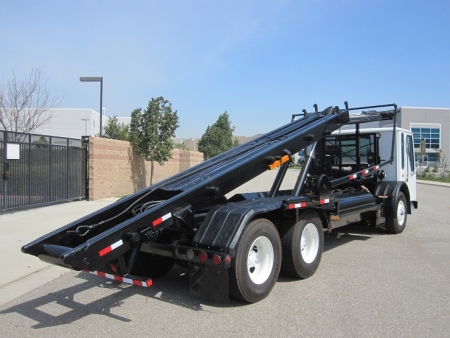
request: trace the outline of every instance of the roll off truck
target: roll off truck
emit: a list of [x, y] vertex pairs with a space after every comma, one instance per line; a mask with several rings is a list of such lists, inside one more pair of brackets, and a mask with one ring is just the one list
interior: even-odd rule
[[[319, 112], [316, 104], [314, 112], [293, 115], [289, 123], [131, 195], [45, 235], [22, 247], [24, 253], [35, 255], [43, 261], [76, 270], [80, 270], [118, 281], [145, 287], [152, 286], [153, 280], [167, 274], [175, 263], [187, 267], [191, 295], [208, 300], [226, 302], [232, 297], [247, 302], [256, 302], [265, 298], [273, 288], [281, 271], [292, 278], [301, 279], [311, 277], [320, 265], [324, 242], [324, 233], [345, 225], [356, 223], [366, 226], [384, 228], [388, 233], [397, 234], [404, 230], [408, 215], [417, 208], [416, 185], [413, 138], [410, 131], [396, 127], [396, 117], [399, 110], [395, 104], [349, 108], [346, 101], [344, 109], [334, 105]], [[270, 190], [234, 194], [226, 197], [228, 193], [268, 170], [278, 170]], [[281, 189], [282, 182], [288, 172], [293, 155], [303, 150], [306, 155], [294, 186], [289, 189]], [[365, 123], [390, 123], [390, 127], [363, 128]]]

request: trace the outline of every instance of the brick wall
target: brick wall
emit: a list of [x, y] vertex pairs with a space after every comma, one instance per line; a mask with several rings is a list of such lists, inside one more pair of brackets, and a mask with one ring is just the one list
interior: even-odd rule
[[[89, 142], [89, 199], [94, 200], [112, 197], [117, 197], [130, 194], [149, 186], [151, 170], [150, 162], [147, 162], [137, 156], [133, 151], [129, 142], [96, 137], [90, 137]], [[191, 167], [203, 161], [203, 154], [199, 152], [185, 151], [174, 149], [172, 158], [161, 166], [156, 162], [153, 183], [155, 183]]]

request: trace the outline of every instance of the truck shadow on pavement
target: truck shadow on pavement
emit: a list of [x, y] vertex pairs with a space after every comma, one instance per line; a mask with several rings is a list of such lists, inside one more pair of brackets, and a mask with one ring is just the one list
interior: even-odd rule
[[[70, 286], [18, 304], [0, 311], [0, 314], [18, 313], [36, 322], [31, 328], [38, 329], [68, 324], [94, 314], [103, 315], [122, 322], [131, 322], [134, 318], [116, 314], [113, 312], [122, 312], [119, 308], [125, 305], [127, 301], [132, 301], [138, 303], [141, 311], [152, 311], [157, 306], [156, 302], [160, 301], [179, 306], [195, 311], [203, 311], [202, 306], [199, 300], [190, 295], [188, 277], [183, 268], [175, 266], [169, 274], [162, 278], [156, 279], [150, 288], [142, 288], [107, 280], [96, 276], [81, 272], [74, 276], [71, 272], [59, 278], [66, 279], [69, 283], [75, 281], [76, 285]], [[45, 287], [52, 287], [52, 283], [57, 284], [53, 281], [39, 289], [42, 294]], [[132, 296], [134, 300], [128, 300]]]
[[328, 251], [351, 242], [356, 241], [366, 241], [372, 238], [380, 236], [387, 235], [384, 229], [377, 227], [373, 227], [353, 225], [342, 227], [335, 229], [330, 233], [324, 232], [324, 252]]
[[86, 304], [75, 301], [76, 295], [94, 287], [91, 282], [87, 282], [75, 285], [19, 304], [11, 307], [0, 312], [0, 314], [17, 313], [37, 322], [32, 328], [37, 329], [67, 324], [74, 322], [92, 314], [104, 315], [128, 323], [131, 319], [112, 314], [111, 309], [115, 307], [119, 307], [129, 295], [125, 292], [117, 292], [104, 298], [96, 299]]

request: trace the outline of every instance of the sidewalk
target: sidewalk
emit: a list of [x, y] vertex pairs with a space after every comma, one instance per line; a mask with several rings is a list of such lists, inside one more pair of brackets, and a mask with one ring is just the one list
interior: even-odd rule
[[18, 297], [56, 278], [70, 270], [40, 261], [37, 257], [21, 253], [22, 246], [58, 228], [110, 204], [118, 199], [113, 198], [89, 202], [85, 201], [73, 202], [12, 213], [0, 215], [0, 305]]
[[417, 184], [421, 184], [430, 185], [438, 186], [450, 188], [450, 183], [440, 182], [424, 180], [419, 180], [418, 178], [417, 183]]

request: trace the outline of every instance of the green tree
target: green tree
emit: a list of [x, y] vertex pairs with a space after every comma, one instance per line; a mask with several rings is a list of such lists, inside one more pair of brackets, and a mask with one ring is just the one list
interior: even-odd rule
[[162, 97], [155, 98], [157, 99], [152, 98], [146, 110], [136, 109], [131, 113], [131, 121], [129, 131], [131, 145], [138, 156], [146, 160], [151, 162], [151, 167], [150, 186], [153, 182], [154, 172], [154, 163], [155, 161], [162, 165], [172, 157], [172, 150], [174, 147], [173, 137], [175, 137], [175, 130], [179, 127], [177, 111], [172, 111], [172, 106], [170, 102]]
[[49, 142], [45, 136], [40, 136], [38, 140], [36, 140], [32, 141], [32, 144], [35, 144], [37, 148], [41, 148], [42, 147], [47, 148], [49, 144]]
[[40, 136], [39, 139], [32, 142], [34, 144], [45, 144], [45, 145], [49, 144], [49, 142], [45, 136]]
[[119, 123], [116, 115], [112, 117], [109, 117], [104, 127], [104, 130], [103, 137], [112, 139], [123, 140], [125, 141], [129, 140], [129, 127], [123, 123]]
[[205, 159], [208, 159], [217, 155], [240, 144], [237, 139], [233, 139], [232, 134], [234, 130], [229, 119], [229, 115], [226, 111], [220, 115], [217, 121], [212, 125], [207, 127], [205, 132], [200, 140], [198, 144], [198, 150], [204, 154]]

